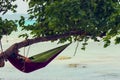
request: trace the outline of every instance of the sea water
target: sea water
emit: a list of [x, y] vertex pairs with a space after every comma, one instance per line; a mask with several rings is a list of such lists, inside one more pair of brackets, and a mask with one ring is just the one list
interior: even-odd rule
[[[95, 43], [93, 41], [89, 41], [89, 45], [87, 47], [85, 51], [81, 50], [81, 43], [80, 43], [75, 56], [73, 56], [74, 54], [77, 43], [73, 43], [64, 50], [58, 57], [61, 56], [71, 57], [71, 59], [67, 59], [63, 60], [54, 59], [49, 65], [44, 68], [40, 69], [30, 73], [25, 73], [21, 72], [18, 70], [7, 61], [5, 67], [1, 68], [0, 69], [0, 80], [119, 80], [120, 78], [120, 53], [119, 51], [120, 45], [114, 45], [114, 43], [112, 43], [109, 47], [105, 48], [103, 48], [103, 42]], [[52, 43], [50, 42], [39, 42], [41, 43], [34, 44], [30, 46], [29, 55], [27, 56], [29, 56], [42, 52], [46, 51], [46, 50], [54, 48], [63, 44], [57, 44], [57, 42]], [[9, 36], [4, 36], [2, 40], [4, 50], [5, 50], [13, 44], [21, 41], [25, 39], [21, 38], [18, 38], [17, 36], [24, 32], [18, 31], [20, 32], [14, 32]], [[21, 49], [20, 50], [20, 54], [22, 54], [22, 56], [24, 52], [24, 48], [23, 48]], [[28, 47], [25, 48], [26, 52], [24, 53], [27, 53]], [[27, 22], [27, 24], [30, 23], [34, 23], [32, 22]], [[73, 65], [77, 64], [77, 66], [75, 66]], [[71, 66], [72, 64], [73, 66]]]

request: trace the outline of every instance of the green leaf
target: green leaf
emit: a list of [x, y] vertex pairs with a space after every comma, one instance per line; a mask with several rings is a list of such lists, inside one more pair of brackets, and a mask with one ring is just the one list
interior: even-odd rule
[[115, 42], [115, 44], [119, 44], [120, 42], [120, 37], [116, 37]]
[[111, 42], [110, 40], [106, 40], [104, 44], [104, 48], [105, 48], [109, 46]]

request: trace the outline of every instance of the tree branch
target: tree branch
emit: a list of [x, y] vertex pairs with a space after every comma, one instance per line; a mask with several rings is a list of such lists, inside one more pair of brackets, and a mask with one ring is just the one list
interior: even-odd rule
[[39, 42], [43, 42], [48, 41], [55, 40], [63, 38], [74, 35], [80, 35], [78, 36], [86, 35], [91, 36], [91, 34], [89, 34], [83, 31], [71, 31], [69, 32], [68, 32], [64, 34], [55, 35], [43, 37], [41, 37], [30, 39], [25, 40], [18, 43], [13, 44], [13, 45], [6, 50], [0, 54], [0, 58], [4, 56], [6, 59], [11, 55], [11, 54], [16, 53], [18, 52], [18, 48], [19, 50], [20, 48], [28, 46]]
[[74, 35], [82, 35], [85, 33], [82, 31], [70, 31], [72, 32], [68, 32], [64, 34], [56, 35], [49, 36], [45, 37], [41, 37], [30, 39], [25, 40], [18, 43], [13, 44], [13, 45], [6, 50], [0, 54], [0, 58], [1, 57], [5, 56], [6, 59], [8, 57], [12, 54], [18, 52], [18, 48], [19, 49], [23, 47], [25, 47], [31, 45], [35, 43], [48, 41], [55, 40], [62, 38], [63, 38]]

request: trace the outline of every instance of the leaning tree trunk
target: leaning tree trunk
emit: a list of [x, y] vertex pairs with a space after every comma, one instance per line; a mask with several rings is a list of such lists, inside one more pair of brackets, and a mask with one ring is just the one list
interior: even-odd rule
[[18, 43], [16, 43], [9, 47], [7, 50], [3, 51], [0, 55], [0, 65], [1, 63], [3, 67], [4, 65], [3, 61], [8, 58], [11, 54], [16, 53], [17, 53], [20, 48], [25, 47], [31, 45], [35, 43], [47, 41], [56, 40], [62, 38], [69, 37], [67, 36], [77, 35], [82, 36], [83, 35], [87, 35], [91, 36], [92, 35], [85, 33], [87, 32], [81, 31], [71, 31], [69, 32], [64, 34], [49, 36], [45, 37], [41, 37], [30, 39], [25, 40]]
[[81, 31], [71, 31], [71, 32], [63, 34], [50, 36], [45, 37], [41, 37], [30, 39], [25, 40], [18, 43], [16, 43], [11, 46], [6, 50], [0, 54], [0, 58], [3, 57], [5, 57], [7, 60], [7, 56], [8, 57], [13, 53], [15, 53], [19, 51], [17, 50], [23, 47], [25, 47], [31, 45], [35, 43], [48, 41], [55, 40], [62, 38], [63, 38], [73, 35], [82, 35], [85, 33]]

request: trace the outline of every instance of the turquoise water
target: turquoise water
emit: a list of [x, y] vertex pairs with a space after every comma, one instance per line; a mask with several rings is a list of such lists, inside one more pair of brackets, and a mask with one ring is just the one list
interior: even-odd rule
[[[80, 44], [77, 51], [76, 56], [73, 56], [77, 43], [73, 43], [61, 53], [58, 57], [61, 56], [73, 57], [71, 59], [63, 60], [53, 60], [48, 66], [44, 68], [33, 72], [28, 74], [21, 72], [15, 68], [8, 62], [7, 61], [5, 67], [1, 68], [0, 69], [0, 80], [119, 80], [120, 78], [120, 53], [119, 51], [120, 45], [113, 45], [113, 44], [107, 48], [103, 48], [103, 44], [102, 42], [98, 43], [95, 43], [91, 41], [89, 41], [89, 45], [87, 47], [85, 51], [83, 51], [80, 49], [82, 45]], [[59, 46], [62, 44], [57, 45], [57, 42], [52, 43], [50, 42], [42, 42], [44, 43], [39, 43], [35, 44], [30, 47], [29, 56], [51, 49], [57, 46]], [[20, 34], [26, 32], [22, 32], [18, 31], [20, 32], [15, 33], [17, 32], [12, 33], [11, 36], [6, 37], [5, 35], [3, 39], [2, 39], [4, 51], [6, 49], [14, 43], [20, 42], [21, 41], [25, 39], [20, 38], [16, 37]], [[70, 64], [78, 64], [78, 66], [76, 67], [70, 67]], [[21, 50], [20, 48], [20, 54], [22, 54], [23, 56], [24, 51], [23, 47]], [[27, 53], [28, 48], [26, 46], [26, 52], [24, 53]], [[25, 24], [27, 24], [31, 23], [30, 21]], [[6, 41], [7, 39], [8, 41], [8, 42]]]

